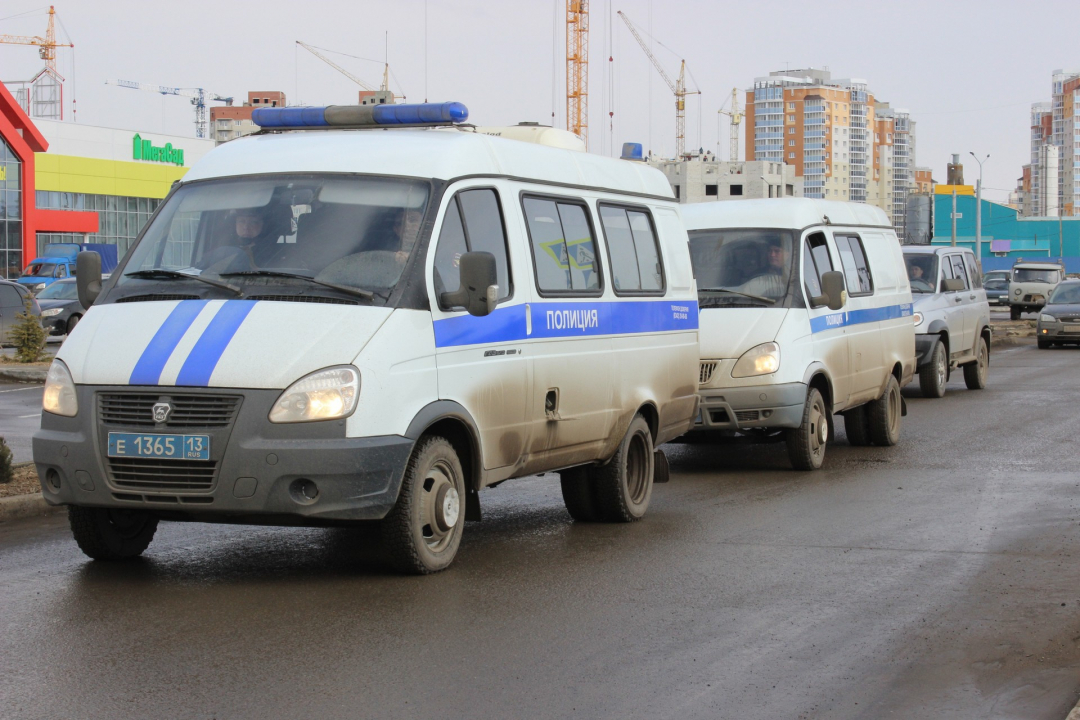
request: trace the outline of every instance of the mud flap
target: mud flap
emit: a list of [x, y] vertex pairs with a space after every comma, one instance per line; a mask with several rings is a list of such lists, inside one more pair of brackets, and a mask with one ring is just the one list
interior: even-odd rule
[[466, 491], [465, 514], [465, 521], [482, 521], [480, 502], [479, 499], [479, 493], [474, 489], [470, 489]]
[[666, 456], [662, 450], [654, 450], [654, 475], [653, 480], [654, 484], [667, 483], [670, 478], [670, 470], [669, 463]]
[[901, 416], [906, 417], [908, 413], [907, 410], [907, 406], [906, 399], [901, 395]]

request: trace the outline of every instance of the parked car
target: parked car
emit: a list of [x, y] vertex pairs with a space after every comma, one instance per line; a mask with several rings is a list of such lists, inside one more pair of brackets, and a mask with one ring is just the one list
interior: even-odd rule
[[970, 249], [958, 247], [905, 246], [904, 258], [913, 293], [919, 380], [920, 388], [925, 397], [942, 398], [951, 372], [962, 367], [967, 388], [984, 389], [988, 378], [990, 340], [989, 307], [976, 258]]
[[85, 309], [79, 301], [76, 282], [73, 277], [55, 282], [37, 293], [36, 298], [41, 308], [42, 324], [53, 335], [65, 335], [70, 333], [85, 313]]
[[986, 293], [988, 303], [991, 305], [998, 305], [1007, 306], [1009, 303], [1009, 280], [995, 277], [988, 280], [984, 278], [984, 289]]
[[1036, 327], [1038, 349], [1047, 349], [1053, 345], [1080, 344], [1080, 280], [1066, 280], [1057, 285], [1050, 295], [1047, 302], [1040, 312]]
[[[111, 277], [103, 286], [96, 254], [79, 253], [77, 279], [80, 298], [91, 309], [61, 347], [46, 380], [42, 428], [34, 437], [34, 457], [47, 503], [68, 505], [71, 530], [82, 551], [94, 559], [129, 559], [145, 551], [160, 519], [269, 525], [376, 525], [387, 561], [404, 573], [430, 573], [451, 565], [468, 519], [480, 520], [480, 490], [514, 478], [558, 470], [567, 511], [578, 521], [629, 522], [643, 518], [665, 460], [653, 448], [691, 428], [697, 405], [698, 311], [687, 237], [669, 183], [649, 165], [488, 135], [453, 124], [468, 114], [460, 104], [258, 109], [253, 120], [281, 131], [226, 143], [207, 153], [174, 188]], [[387, 128], [379, 119], [431, 127]]]
[[895, 445], [900, 439], [900, 419], [906, 409], [899, 388], [911, 379], [915, 366], [915, 335], [912, 323], [912, 299], [898, 239], [885, 212], [869, 205], [806, 199], [773, 199], [685, 205], [682, 210], [688, 233], [699, 297], [701, 361], [699, 384], [700, 413], [688, 440], [785, 441], [792, 466], [805, 471], [820, 468], [833, 430], [833, 413], [843, 413], [848, 440], [852, 445]]
[[1011, 277], [1011, 270], [995, 270], [991, 271], [988, 271], [983, 274], [982, 278], [984, 286], [989, 282], [1001, 280], [1008, 282]]
[[1034, 312], [1041, 309], [1053, 288], [1065, 278], [1065, 266], [1059, 262], [1018, 261], [1012, 268], [1009, 293], [1010, 303], [1010, 315], [1012, 320], [1019, 320], [1023, 312]]
[[18, 315], [25, 312], [25, 301], [29, 297], [31, 301], [31, 313], [40, 320], [41, 311], [37, 302], [30, 293], [28, 289], [15, 282], [0, 279], [0, 345], [10, 345], [9, 333], [19, 321]]

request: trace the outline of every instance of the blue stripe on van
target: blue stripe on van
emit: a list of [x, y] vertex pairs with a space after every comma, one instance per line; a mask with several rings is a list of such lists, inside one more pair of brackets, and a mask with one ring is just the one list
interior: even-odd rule
[[212, 374], [226, 348], [241, 325], [253, 308], [257, 301], [241, 300], [229, 300], [223, 304], [196, 343], [181, 368], [176, 381], [176, 386], [191, 386], [204, 387], [208, 385]]
[[164, 367], [179, 342], [208, 301], [204, 300], [183, 300], [178, 303], [166, 319], [143, 352], [129, 378], [129, 385], [157, 385]]
[[696, 300], [659, 300], [654, 301], [596, 302], [542, 302], [529, 304], [532, 324], [531, 333], [527, 333], [526, 308], [524, 304], [503, 307], [484, 317], [463, 315], [434, 322], [436, 348], [537, 339], [697, 330], [698, 326], [698, 306]]
[[812, 317], [810, 321], [812, 333], [848, 326], [912, 316], [912, 303], [903, 304], [833, 313]]

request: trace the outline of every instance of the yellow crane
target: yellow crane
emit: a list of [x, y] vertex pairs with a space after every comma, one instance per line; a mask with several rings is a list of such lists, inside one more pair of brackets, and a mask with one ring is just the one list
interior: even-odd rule
[[48, 13], [48, 22], [45, 37], [35, 36], [0, 35], [0, 44], [29, 45], [38, 47], [39, 56], [45, 63], [50, 72], [60, 77], [56, 67], [56, 47], [75, 47], [70, 43], [60, 43], [56, 42], [55, 25], [55, 7], [50, 5]]
[[686, 91], [685, 75], [686, 65], [685, 60], [681, 61], [680, 71], [677, 81], [673, 82], [648, 47], [637, 31], [634, 25], [622, 11], [617, 12], [654, 66], [667, 84], [675, 96], [676, 114], [676, 159], [681, 159], [685, 152], [685, 95], [700, 94], [700, 91]]
[[[301, 41], [297, 40], [296, 44], [300, 46], [366, 90], [370, 92], [382, 91], [383, 92], [390, 92], [388, 85], [389, 68], [388, 63], [384, 63], [384, 69], [382, 82], [378, 90], [343, 68], [322, 54], [314, 47]], [[404, 95], [392, 95], [394, 101], [401, 99], [405, 99]]]
[[730, 136], [729, 159], [732, 161], [737, 161], [739, 152], [739, 127], [746, 114], [740, 111], [738, 99], [738, 88], [733, 88], [731, 96], [731, 110], [724, 110], [723, 106], [718, 112], [730, 118]]
[[587, 147], [588, 133], [588, 31], [589, 27], [588, 0], [566, 0], [566, 74], [567, 129], [582, 139]]

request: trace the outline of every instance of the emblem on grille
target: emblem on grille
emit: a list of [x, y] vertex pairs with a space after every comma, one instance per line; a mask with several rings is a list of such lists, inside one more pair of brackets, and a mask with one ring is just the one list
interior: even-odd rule
[[155, 403], [152, 408], [153, 419], [155, 423], [161, 424], [166, 423], [173, 409], [170, 403], [166, 402], [159, 403]]

